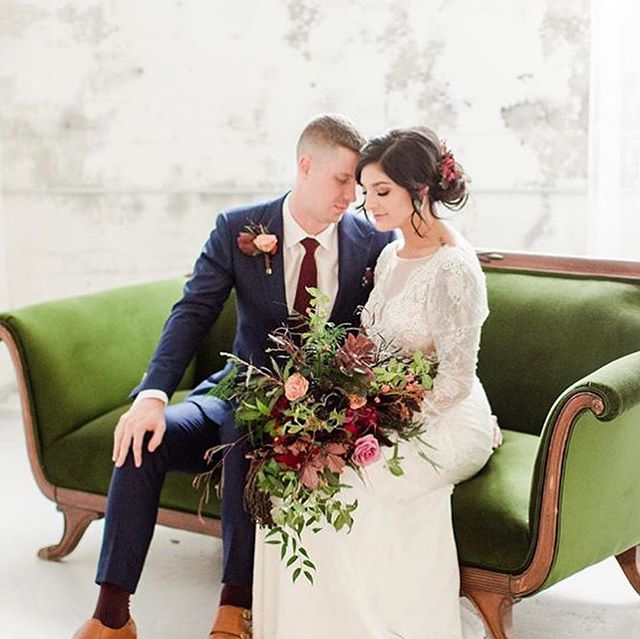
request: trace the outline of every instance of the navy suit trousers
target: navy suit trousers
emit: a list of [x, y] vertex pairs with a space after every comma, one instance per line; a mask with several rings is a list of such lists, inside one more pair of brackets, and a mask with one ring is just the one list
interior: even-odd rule
[[[209, 470], [203, 456], [207, 450], [221, 443], [237, 442], [242, 434], [235, 426], [233, 411], [229, 411], [222, 424], [218, 425], [208, 419], [199, 406], [188, 401], [165, 408], [167, 428], [161, 445], [151, 454], [144, 447], [141, 468], [135, 468], [131, 451], [122, 468], [114, 468], [108, 496], [103, 540], [96, 578], [98, 584], [105, 582], [120, 586], [131, 593], [135, 592], [152, 538], [157, 516], [160, 494], [167, 471], [194, 473]], [[255, 539], [254, 525], [243, 507], [244, 483], [249, 464], [245, 457], [247, 446], [239, 442], [225, 452], [222, 510], [223, 552], [224, 561], [222, 582], [235, 585], [252, 585], [253, 559]]]

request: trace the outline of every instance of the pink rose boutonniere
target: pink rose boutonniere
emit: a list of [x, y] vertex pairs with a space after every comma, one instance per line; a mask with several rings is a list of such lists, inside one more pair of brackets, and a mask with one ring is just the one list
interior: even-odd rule
[[239, 233], [237, 240], [238, 248], [245, 254], [251, 257], [262, 255], [264, 259], [265, 271], [267, 275], [271, 275], [273, 271], [272, 269], [271, 256], [276, 255], [277, 249], [278, 239], [276, 235], [270, 233], [266, 225], [250, 222], [245, 225], [245, 231]]

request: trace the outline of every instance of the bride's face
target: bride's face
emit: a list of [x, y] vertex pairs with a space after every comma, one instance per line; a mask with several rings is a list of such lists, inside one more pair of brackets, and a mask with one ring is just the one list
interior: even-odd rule
[[366, 165], [362, 170], [360, 178], [364, 197], [364, 208], [375, 220], [376, 227], [380, 231], [388, 231], [396, 229], [403, 229], [409, 227], [413, 210], [411, 198], [407, 190], [392, 180], [382, 169], [378, 163]]

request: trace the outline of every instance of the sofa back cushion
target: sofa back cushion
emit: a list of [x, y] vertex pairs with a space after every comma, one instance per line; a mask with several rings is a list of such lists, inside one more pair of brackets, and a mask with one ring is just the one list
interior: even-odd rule
[[[28, 393], [35, 424], [36, 439], [41, 450], [90, 420], [127, 403], [128, 394], [139, 381], [147, 365], [172, 305], [180, 296], [184, 280], [177, 279], [123, 288], [30, 306], [0, 315], [0, 322], [8, 328], [18, 346], [25, 371]], [[194, 369], [193, 364], [182, 379], [180, 389], [192, 386]]]
[[628, 280], [501, 270], [488, 270], [486, 274], [489, 297], [490, 315], [483, 329], [478, 371], [494, 412], [504, 427], [524, 433], [539, 434], [554, 400], [571, 384], [609, 362], [627, 354], [640, 350], [640, 282]]

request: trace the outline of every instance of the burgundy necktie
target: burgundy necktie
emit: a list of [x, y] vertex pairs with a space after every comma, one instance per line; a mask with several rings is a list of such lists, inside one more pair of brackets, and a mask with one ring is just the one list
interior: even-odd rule
[[301, 264], [294, 303], [294, 310], [301, 314], [306, 315], [310, 302], [311, 297], [309, 293], [306, 289], [308, 287], [317, 288], [317, 268], [314, 255], [319, 243], [313, 238], [307, 237], [300, 242], [306, 250]]

